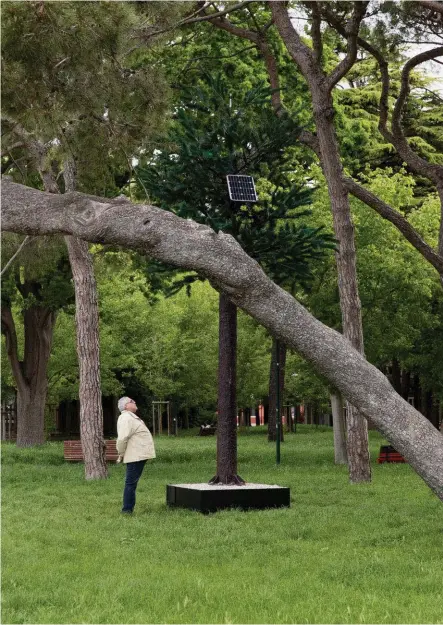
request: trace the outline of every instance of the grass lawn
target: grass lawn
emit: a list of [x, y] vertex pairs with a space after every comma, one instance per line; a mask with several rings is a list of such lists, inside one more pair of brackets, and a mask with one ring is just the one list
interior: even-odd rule
[[156, 439], [157, 460], [146, 467], [137, 492], [136, 512], [132, 518], [120, 514], [124, 467], [113, 464], [108, 481], [87, 482], [83, 478], [83, 465], [64, 463], [62, 443], [50, 443], [37, 450], [19, 450], [10, 444], [2, 444], [2, 623], [139, 623], [443, 623], [443, 528], [441, 503], [407, 465], [375, 465], [381, 439], [377, 433], [370, 433], [373, 468], [373, 483], [349, 486], [346, 468], [333, 466], [332, 431], [303, 425], [297, 434], [286, 435], [280, 467], [275, 466], [275, 446], [268, 443], [261, 427], [239, 435], [239, 474], [248, 481], [280, 484], [291, 488], [291, 509], [244, 512], [232, 509], [211, 515], [165, 507], [165, 487], [167, 483], [207, 481], [215, 472], [215, 437], [186, 436]]

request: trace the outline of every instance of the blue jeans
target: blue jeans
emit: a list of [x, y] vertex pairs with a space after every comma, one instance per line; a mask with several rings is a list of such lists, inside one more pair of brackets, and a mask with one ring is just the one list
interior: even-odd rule
[[147, 460], [141, 460], [141, 461], [126, 463], [126, 471], [125, 484], [123, 498], [123, 505], [122, 512], [131, 513], [134, 508], [136, 499], [135, 495], [138, 482], [142, 474], [146, 461]]

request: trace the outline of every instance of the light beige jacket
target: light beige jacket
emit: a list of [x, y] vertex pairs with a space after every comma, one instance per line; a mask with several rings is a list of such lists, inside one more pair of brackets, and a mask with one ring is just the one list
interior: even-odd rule
[[118, 436], [116, 444], [118, 454], [123, 457], [123, 463], [141, 461], [139, 460], [151, 459], [156, 457], [153, 439], [149, 430], [142, 419], [132, 412], [125, 410], [120, 415], [117, 422], [117, 432]]

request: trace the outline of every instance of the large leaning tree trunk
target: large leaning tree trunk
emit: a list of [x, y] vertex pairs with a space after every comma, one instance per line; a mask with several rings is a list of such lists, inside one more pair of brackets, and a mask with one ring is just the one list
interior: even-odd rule
[[92, 242], [113, 244], [131, 248], [169, 264], [197, 272], [211, 281], [215, 288], [227, 295], [231, 302], [252, 316], [275, 336], [301, 355], [377, 428], [405, 458], [433, 491], [443, 500], [443, 436], [428, 420], [397, 394], [385, 376], [356, 350], [345, 337], [318, 321], [293, 297], [270, 280], [255, 261], [249, 257], [232, 237], [221, 232], [216, 233], [209, 227], [181, 218], [151, 205], [134, 205], [122, 199], [113, 200], [76, 193], [52, 195], [3, 179], [2, 190], [2, 226], [5, 231], [34, 235], [64, 233]]
[[[357, 48], [356, 41], [360, 23], [366, 10], [367, 2], [354, 3], [354, 14], [348, 25], [348, 50], [345, 58], [328, 77], [321, 67], [322, 48], [320, 32], [314, 39], [314, 47], [313, 51], [304, 44], [292, 25], [288, 11], [283, 2], [269, 2], [275, 24], [292, 58], [299, 68], [306, 80], [311, 93], [321, 166], [326, 180], [332, 211], [334, 232], [338, 243], [336, 259], [343, 333], [353, 347], [363, 354], [364, 350], [360, 300], [358, 290], [354, 228], [351, 215], [348, 193], [343, 181], [343, 173], [337, 139], [334, 126], [334, 110], [331, 92], [333, 88], [352, 66], [355, 60]], [[348, 402], [347, 413], [347, 435], [348, 461], [350, 481], [354, 483], [370, 481], [371, 477], [367, 422], [353, 405]]]
[[217, 465], [216, 474], [209, 482], [213, 484], [244, 484], [243, 480], [237, 473], [237, 434], [236, 415], [237, 411], [236, 400], [236, 368], [237, 346], [237, 308], [224, 293], [220, 293], [219, 300], [219, 356], [218, 379], [218, 408], [217, 431]]
[[[1, 314], [2, 328], [6, 341], [6, 348], [13, 374], [17, 387], [17, 436], [16, 443], [18, 447], [27, 447], [44, 444], [45, 440], [44, 419], [48, 382], [47, 377], [47, 370], [50, 356], [56, 316], [55, 312], [46, 307], [34, 304], [24, 311], [24, 352], [23, 361], [19, 359], [17, 338], [14, 320], [11, 309], [3, 305]], [[21, 288], [28, 290], [28, 295], [39, 286], [34, 283], [26, 282]]]
[[[103, 434], [103, 414], [101, 388], [99, 331], [99, 318], [97, 294], [97, 290], [92, 257], [89, 251], [88, 243], [76, 237], [65, 236], [74, 283], [76, 310], [75, 320], [76, 324], [76, 338], [79, 367], [80, 429], [80, 434], [83, 454], [86, 479], [100, 479], [107, 478], [108, 473], [105, 455], [105, 446]], [[65, 160], [64, 169], [65, 190], [72, 193], [76, 187], [75, 165], [72, 159]]]
[[[277, 395], [279, 395], [280, 435], [280, 440], [284, 441], [283, 427], [281, 427], [282, 419], [281, 420], [285, 377], [285, 369], [287, 349], [285, 344], [273, 338], [272, 343], [269, 382], [269, 402], [268, 425], [268, 441], [272, 442], [277, 440]], [[279, 374], [277, 375], [277, 347], [279, 348], [278, 363]], [[279, 378], [279, 393], [277, 393], [277, 377]]]

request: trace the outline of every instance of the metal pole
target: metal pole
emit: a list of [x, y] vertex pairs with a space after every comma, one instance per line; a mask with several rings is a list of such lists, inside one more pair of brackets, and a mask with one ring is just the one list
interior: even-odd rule
[[276, 341], [276, 464], [279, 465], [280, 463], [280, 435], [281, 425], [280, 402], [280, 343], [278, 339]]

